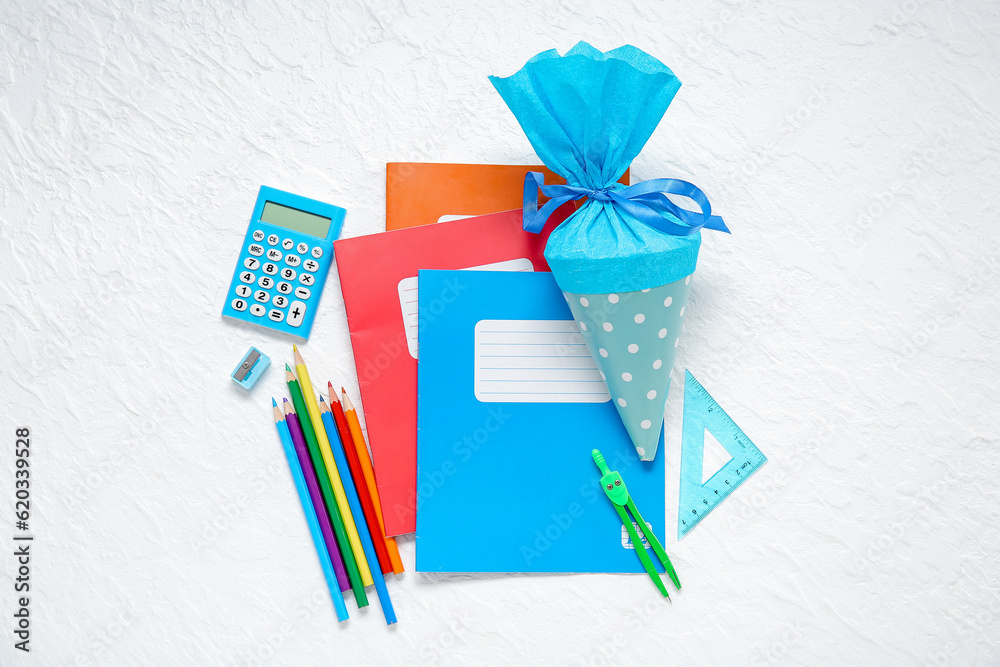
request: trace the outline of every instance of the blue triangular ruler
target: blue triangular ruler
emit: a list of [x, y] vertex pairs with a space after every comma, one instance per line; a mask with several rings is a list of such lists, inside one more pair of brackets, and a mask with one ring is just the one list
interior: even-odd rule
[[[678, 541], [682, 538], [709, 513], [768, 460], [695, 378], [686, 370], [684, 394], [678, 523]], [[703, 473], [705, 435], [706, 429], [725, 448], [732, 458], [703, 484]]]

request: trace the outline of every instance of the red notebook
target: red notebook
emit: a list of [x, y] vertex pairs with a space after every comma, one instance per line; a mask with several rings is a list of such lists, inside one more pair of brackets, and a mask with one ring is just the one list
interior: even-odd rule
[[522, 230], [522, 212], [517, 210], [339, 240], [333, 243], [342, 287], [366, 423], [387, 536], [414, 532], [416, 523], [417, 333], [417, 274], [419, 269], [455, 269], [549, 271], [542, 253], [550, 231], [576, 209], [566, 203], [551, 216], [541, 234], [530, 234]]

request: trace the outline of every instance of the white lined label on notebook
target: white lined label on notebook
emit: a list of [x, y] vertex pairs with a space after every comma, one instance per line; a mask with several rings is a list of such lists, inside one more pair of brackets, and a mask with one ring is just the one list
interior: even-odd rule
[[480, 402], [553, 402], [600, 403], [610, 400], [610, 395], [574, 320], [480, 320], [475, 327], [474, 392]]
[[[415, 359], [418, 359], [418, 279], [416, 275], [402, 279], [397, 286], [409, 354]], [[464, 268], [464, 270], [505, 271], [530, 272], [534, 270], [530, 260], [526, 258], [517, 258], [515, 259]]]

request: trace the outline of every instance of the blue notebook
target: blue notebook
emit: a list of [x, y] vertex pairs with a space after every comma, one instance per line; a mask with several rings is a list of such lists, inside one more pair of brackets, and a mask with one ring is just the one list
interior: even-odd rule
[[591, 457], [591, 449], [600, 448], [612, 469], [620, 471], [636, 504], [658, 538], [665, 536], [664, 455], [649, 463], [640, 461], [560, 290], [549, 273], [419, 271], [419, 327], [416, 570], [426, 572], [644, 572], [614, 508], [599, 486], [600, 474]]

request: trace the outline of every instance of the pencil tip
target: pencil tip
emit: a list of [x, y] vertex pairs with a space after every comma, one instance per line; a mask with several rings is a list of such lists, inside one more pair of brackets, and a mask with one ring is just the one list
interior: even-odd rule
[[297, 345], [295, 344], [293, 344], [293, 350], [294, 352], [298, 352]]
[[355, 409], [353, 403], [343, 387], [341, 388], [342, 394], [342, 405], [345, 412], [349, 412]]
[[273, 407], [277, 407], [277, 405], [276, 401], [272, 396], [272, 403]]
[[286, 363], [285, 366], [285, 368], [287, 372], [291, 372], [290, 366]]
[[286, 403], [288, 403], [289, 402], [287, 398], [283, 398], [283, 402]]

